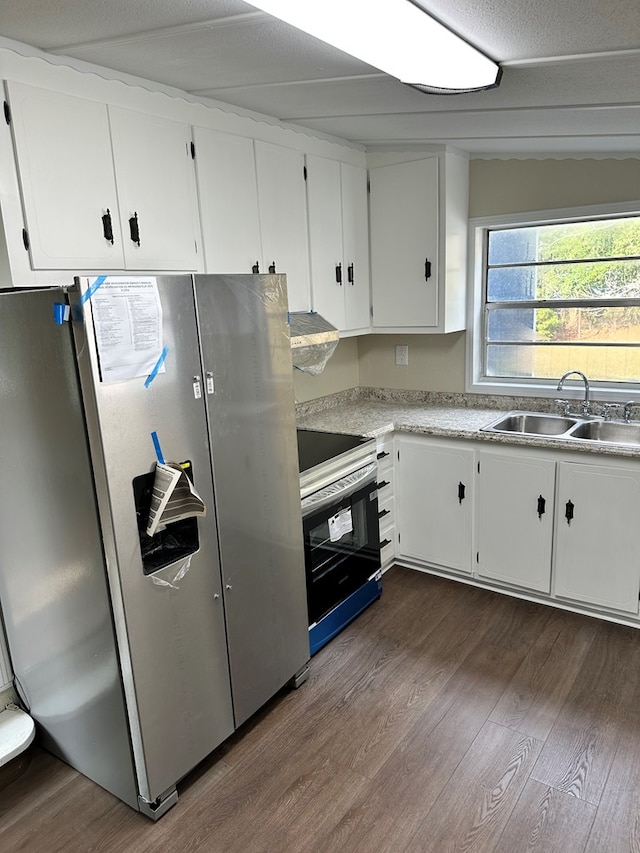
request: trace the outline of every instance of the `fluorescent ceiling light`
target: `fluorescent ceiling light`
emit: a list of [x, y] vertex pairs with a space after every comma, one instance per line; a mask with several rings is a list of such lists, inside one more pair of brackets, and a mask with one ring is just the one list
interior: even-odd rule
[[250, 1], [254, 6], [406, 83], [427, 90], [464, 91], [491, 88], [499, 83], [500, 67], [409, 0], [260, 0], [256, 2]]

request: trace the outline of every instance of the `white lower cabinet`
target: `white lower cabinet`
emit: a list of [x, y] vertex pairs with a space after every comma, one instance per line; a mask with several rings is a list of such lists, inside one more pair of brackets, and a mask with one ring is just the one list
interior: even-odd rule
[[574, 453], [527, 447], [485, 449], [481, 443], [398, 433], [396, 437], [395, 501], [397, 538], [395, 557], [402, 564], [469, 574], [477, 584], [499, 585], [518, 594], [530, 593], [536, 600], [608, 613], [613, 618], [638, 617], [640, 590], [640, 549], [638, 545], [638, 524], [640, 520], [640, 459], [605, 457], [599, 455]]
[[477, 455], [477, 484], [476, 488], [477, 518], [477, 572], [480, 577], [546, 593], [550, 593], [554, 494], [556, 465], [554, 461], [525, 456], [480, 451]]
[[640, 557], [638, 545], [638, 523], [640, 519], [640, 472], [632, 462], [628, 468], [574, 463], [560, 463], [559, 468], [558, 509], [554, 568], [556, 596], [584, 602], [595, 606], [637, 614], [640, 589]]
[[474, 468], [474, 450], [450, 442], [432, 442], [419, 436], [399, 435], [398, 440], [397, 501], [399, 538], [398, 551], [400, 556], [433, 564], [466, 573], [471, 572], [472, 492]]

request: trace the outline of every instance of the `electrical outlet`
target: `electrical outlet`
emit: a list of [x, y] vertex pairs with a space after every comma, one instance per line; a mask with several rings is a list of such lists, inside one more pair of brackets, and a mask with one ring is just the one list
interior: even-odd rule
[[408, 345], [397, 345], [395, 348], [395, 361], [396, 365], [403, 366], [408, 366]]

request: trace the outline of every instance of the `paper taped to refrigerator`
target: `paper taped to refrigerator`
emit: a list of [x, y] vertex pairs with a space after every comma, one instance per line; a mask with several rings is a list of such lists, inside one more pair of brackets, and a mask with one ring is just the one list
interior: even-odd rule
[[160, 360], [163, 354], [162, 309], [156, 277], [111, 278], [107, 277], [91, 297], [91, 301], [102, 382], [131, 379], [165, 371], [164, 362]]
[[163, 529], [169, 524], [187, 518], [206, 515], [206, 507], [184, 470], [178, 463], [172, 462], [156, 463], [155, 479], [152, 492], [148, 523], [146, 532], [150, 536]]

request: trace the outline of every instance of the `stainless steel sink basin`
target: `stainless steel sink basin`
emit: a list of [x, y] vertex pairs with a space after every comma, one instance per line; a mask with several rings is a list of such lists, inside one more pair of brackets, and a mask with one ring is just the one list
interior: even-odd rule
[[567, 438], [581, 439], [602, 442], [640, 446], [640, 423], [630, 423], [594, 420], [579, 422], [571, 431]]
[[579, 423], [577, 419], [553, 414], [521, 412], [511, 412], [496, 421], [482, 428], [483, 431], [516, 434], [555, 437], [564, 436], [573, 427]]

